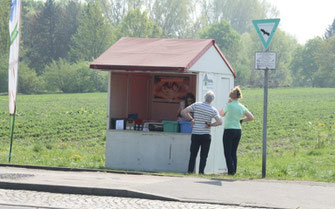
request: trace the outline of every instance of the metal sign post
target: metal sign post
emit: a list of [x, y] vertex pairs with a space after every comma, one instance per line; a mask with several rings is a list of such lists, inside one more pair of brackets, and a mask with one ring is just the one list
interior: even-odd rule
[[268, 98], [268, 73], [270, 69], [276, 70], [277, 61], [277, 57], [276, 52], [269, 52], [269, 47], [277, 27], [279, 23], [280, 19], [267, 19], [263, 20], [253, 20], [253, 23], [262, 43], [265, 50], [264, 52], [255, 52], [255, 69], [264, 70], [264, 93], [263, 116], [263, 142], [262, 165], [262, 178], [266, 178], [266, 166], [267, 132], [267, 120]]
[[266, 176], [266, 160], [267, 136], [267, 115], [268, 97], [268, 73], [269, 69], [265, 69], [264, 72], [264, 92], [263, 111], [263, 142], [262, 165], [262, 178], [265, 178]]

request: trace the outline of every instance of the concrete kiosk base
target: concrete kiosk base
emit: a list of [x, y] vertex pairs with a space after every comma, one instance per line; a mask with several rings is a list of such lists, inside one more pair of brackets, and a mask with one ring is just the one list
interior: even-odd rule
[[158, 172], [169, 172], [186, 173], [188, 165], [189, 157], [190, 152], [189, 152], [191, 140], [191, 134], [178, 133], [158, 132], [129, 131], [119, 130], [107, 130], [106, 147], [106, 167], [112, 169], [134, 170]]

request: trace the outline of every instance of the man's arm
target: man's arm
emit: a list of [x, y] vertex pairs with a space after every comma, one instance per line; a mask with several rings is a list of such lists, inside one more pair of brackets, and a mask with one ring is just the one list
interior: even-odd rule
[[213, 123], [209, 124], [208, 123], [206, 127], [209, 128], [211, 127], [218, 126], [222, 125], [222, 121], [221, 117], [215, 117], [215, 120], [217, 120]]
[[222, 125], [222, 121], [221, 117], [216, 117], [215, 120], [217, 120], [213, 123], [211, 123], [211, 126], [218, 126]]

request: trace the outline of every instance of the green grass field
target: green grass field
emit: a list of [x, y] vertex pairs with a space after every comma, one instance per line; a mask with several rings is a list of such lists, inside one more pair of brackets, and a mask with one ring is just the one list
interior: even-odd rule
[[[282, 179], [298, 179], [302, 180], [335, 181], [335, 89], [269, 89], [268, 125], [267, 176], [271, 178]], [[245, 98], [241, 101], [248, 106], [249, 110], [253, 112], [255, 116], [255, 121], [244, 124], [243, 135], [239, 150], [239, 176], [244, 177], [261, 177], [262, 140], [263, 106], [263, 93], [261, 89], [249, 89], [244, 94]]]
[[[25, 164], [58, 166], [96, 168], [103, 167], [104, 165], [106, 118], [107, 104], [107, 93], [95, 93], [91, 94], [63, 94], [41, 95], [18, 95], [17, 114], [15, 121], [15, 133], [14, 137], [12, 163], [17, 164]], [[0, 96], [1, 107], [0, 112], [0, 136], [1, 140], [0, 153], [0, 162], [5, 163], [7, 162], [9, 146], [9, 128], [8, 101], [7, 96]]]
[[[92, 93], [88, 94], [63, 94], [41, 95], [18, 95], [18, 101], [12, 160], [12, 164], [21, 164], [89, 168], [104, 168], [107, 97], [107, 93]], [[267, 177], [275, 179], [291, 179], [335, 182], [335, 89], [326, 89], [301, 88], [297, 89], [269, 89], [268, 125]], [[238, 152], [238, 169], [236, 178], [261, 178], [262, 150], [262, 135], [263, 89], [248, 89], [243, 92], [245, 98], [241, 100], [255, 116], [255, 121], [243, 124], [243, 134]], [[7, 96], [0, 96], [0, 163], [7, 163], [9, 146], [9, 127], [8, 104]]]

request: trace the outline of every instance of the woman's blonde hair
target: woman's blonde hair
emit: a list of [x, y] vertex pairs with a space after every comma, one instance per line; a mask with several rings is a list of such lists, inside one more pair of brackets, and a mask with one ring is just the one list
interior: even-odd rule
[[233, 88], [230, 93], [229, 96], [231, 99], [241, 99], [243, 98], [241, 90], [239, 86], [238, 86], [234, 88]]

